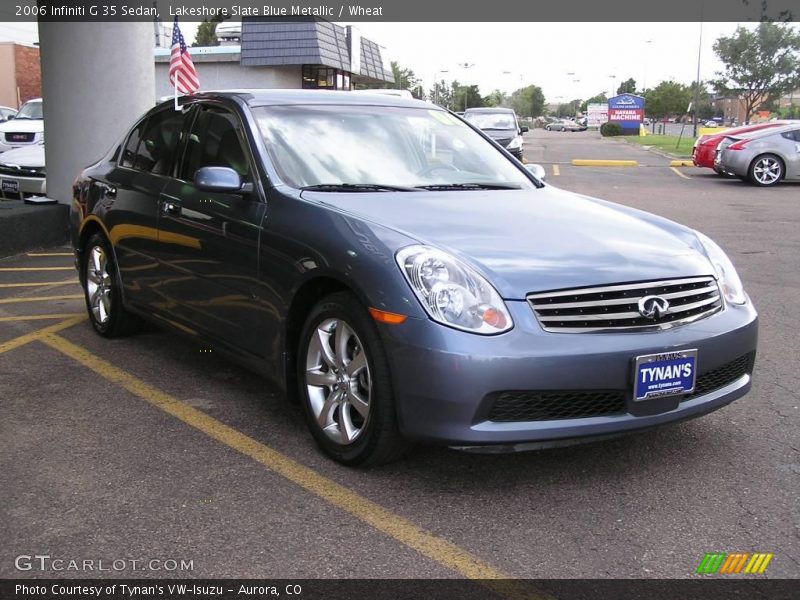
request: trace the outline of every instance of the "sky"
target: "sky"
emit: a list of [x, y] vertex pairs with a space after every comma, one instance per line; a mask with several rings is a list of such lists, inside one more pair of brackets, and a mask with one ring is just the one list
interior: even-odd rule
[[[577, 98], [586, 99], [599, 93], [615, 91], [620, 82], [633, 76], [639, 86], [652, 87], [661, 81], [670, 79], [687, 84], [696, 79], [701, 23], [384, 23], [364, 22], [356, 25], [364, 36], [384, 46], [389, 58], [414, 71], [428, 90], [435, 78], [479, 85], [484, 96], [497, 88], [509, 93], [523, 85], [533, 84], [541, 86], [548, 102], [565, 102]], [[722, 35], [730, 35], [736, 29], [737, 23], [703, 23], [700, 57], [700, 78], [708, 81], [722, 67], [713, 52], [713, 42]], [[36, 24], [0, 22], [0, 41], [13, 40], [31, 43], [38, 39]], [[194, 39], [198, 23], [182, 22], [181, 27], [187, 41]], [[756, 27], [752, 22], [745, 27]]]

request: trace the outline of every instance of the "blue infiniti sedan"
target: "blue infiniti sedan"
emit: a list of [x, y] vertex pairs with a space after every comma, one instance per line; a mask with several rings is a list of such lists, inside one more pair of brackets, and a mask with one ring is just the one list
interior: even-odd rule
[[71, 221], [72, 241], [91, 325], [103, 337], [133, 334], [144, 318], [191, 337], [266, 375], [302, 405], [310, 432], [325, 453], [344, 464], [371, 465], [398, 459], [417, 441], [498, 452], [550, 446], [606, 437], [700, 416], [728, 404], [749, 391], [757, 342], [757, 314], [724, 250], [702, 233], [641, 211], [560, 190], [542, 182], [542, 168], [524, 165], [471, 124], [431, 104], [397, 97], [339, 92], [273, 90], [205, 93], [182, 99], [179, 111], [168, 101], [147, 112], [103, 159], [83, 171], [75, 182]]

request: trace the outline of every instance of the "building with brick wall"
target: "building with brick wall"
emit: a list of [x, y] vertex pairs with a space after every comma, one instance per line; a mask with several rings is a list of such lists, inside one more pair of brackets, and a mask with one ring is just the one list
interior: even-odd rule
[[41, 97], [41, 72], [39, 47], [11, 42], [0, 42], [0, 105], [16, 108], [29, 99]]

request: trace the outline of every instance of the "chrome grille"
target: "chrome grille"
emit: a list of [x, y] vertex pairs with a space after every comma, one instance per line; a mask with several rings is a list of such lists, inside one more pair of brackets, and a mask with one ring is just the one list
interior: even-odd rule
[[[716, 280], [712, 277], [695, 277], [688, 278], [591, 287], [531, 294], [526, 297], [544, 330], [565, 333], [599, 332], [624, 330], [631, 331], [648, 331], [665, 329], [701, 319], [721, 310], [722, 302]], [[669, 307], [666, 313], [654, 320], [641, 315], [638, 308], [638, 301], [647, 296], [658, 296], [669, 301]]]

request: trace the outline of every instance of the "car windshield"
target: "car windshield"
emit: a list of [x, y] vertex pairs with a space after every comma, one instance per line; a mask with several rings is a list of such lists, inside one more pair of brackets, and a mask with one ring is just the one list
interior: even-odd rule
[[15, 119], [43, 119], [42, 102], [36, 101], [38, 102], [28, 102], [23, 105], [15, 117]]
[[295, 188], [317, 187], [321, 191], [336, 191], [337, 187], [349, 191], [388, 191], [393, 188], [414, 191], [418, 188], [443, 189], [517, 189], [535, 187], [530, 179], [507, 157], [463, 122], [439, 109], [354, 105], [293, 105], [256, 107], [254, 113], [268, 151], [281, 179]]
[[513, 115], [509, 113], [494, 113], [472, 112], [465, 112], [464, 119], [481, 129], [494, 129], [505, 130], [517, 128], [515, 120]]

